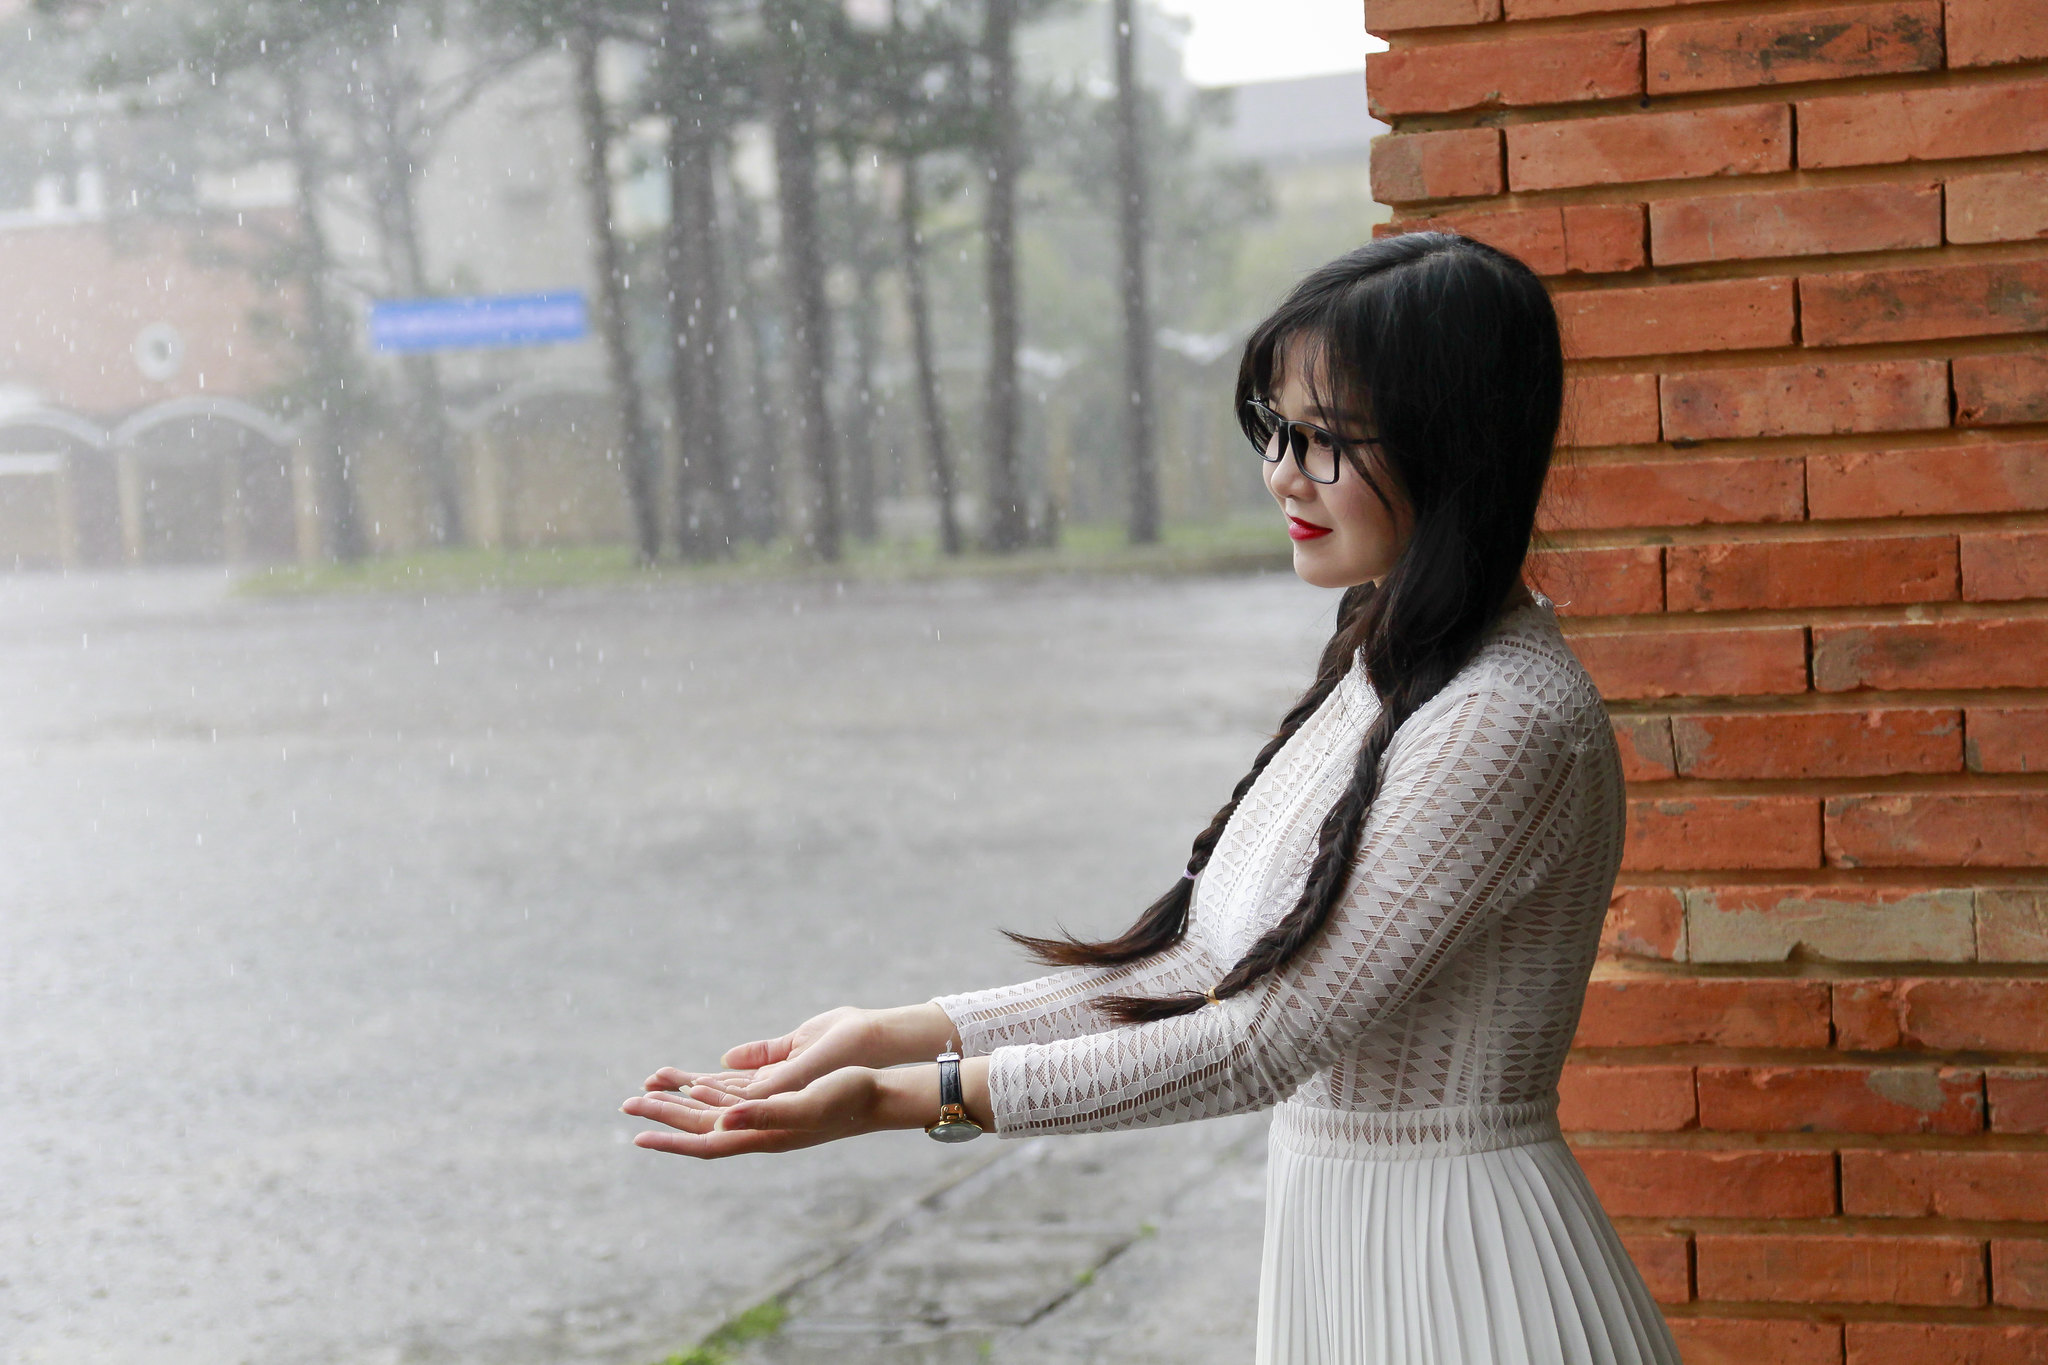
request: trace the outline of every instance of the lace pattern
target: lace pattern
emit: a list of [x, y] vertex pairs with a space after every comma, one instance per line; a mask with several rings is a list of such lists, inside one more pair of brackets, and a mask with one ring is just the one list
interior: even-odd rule
[[[1195, 891], [1187, 936], [1172, 950], [1139, 965], [1063, 972], [1017, 986], [938, 998], [971, 1051], [989, 1053], [996, 1132], [1005, 1136], [1145, 1127], [1259, 1109], [1293, 1098], [1281, 1120], [1325, 1146], [1484, 1143], [1542, 1120], [1457, 1118], [1550, 1112], [1620, 858], [1623, 810], [1619, 757], [1599, 694], [1565, 644], [1547, 602], [1507, 612], [1472, 661], [1395, 735], [1347, 892], [1324, 932], [1288, 965], [1237, 997], [1174, 1019], [1110, 1028], [1087, 1005], [1099, 993], [1205, 989], [1294, 903], [1307, 876], [1321, 819], [1340, 794], [1378, 703], [1360, 668], [1349, 674], [1279, 752], [1239, 805]], [[1355, 1131], [1310, 1115], [1369, 1115]]]

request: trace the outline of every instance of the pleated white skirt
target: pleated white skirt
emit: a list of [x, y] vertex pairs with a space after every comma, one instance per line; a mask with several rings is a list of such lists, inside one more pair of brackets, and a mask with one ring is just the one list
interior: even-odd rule
[[1665, 1322], [1557, 1128], [1553, 1106], [1491, 1106], [1390, 1115], [1356, 1115], [1287, 1103], [1277, 1108], [1270, 1141], [1256, 1365], [1679, 1365], [1678, 1353]]

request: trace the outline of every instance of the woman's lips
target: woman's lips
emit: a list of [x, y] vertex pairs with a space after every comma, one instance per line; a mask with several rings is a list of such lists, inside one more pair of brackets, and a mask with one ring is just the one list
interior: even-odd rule
[[1332, 528], [1317, 525], [1289, 515], [1287, 519], [1290, 538], [1296, 541], [1310, 540], [1330, 534]]

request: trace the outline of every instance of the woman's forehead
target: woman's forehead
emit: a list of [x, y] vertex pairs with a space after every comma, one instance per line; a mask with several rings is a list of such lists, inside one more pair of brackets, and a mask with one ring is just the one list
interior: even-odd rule
[[1330, 365], [1328, 348], [1323, 338], [1299, 333], [1284, 340], [1275, 348], [1269, 391], [1275, 394], [1291, 386], [1318, 408], [1331, 412], [1363, 405], [1363, 396], [1355, 392], [1357, 385], [1342, 383]]

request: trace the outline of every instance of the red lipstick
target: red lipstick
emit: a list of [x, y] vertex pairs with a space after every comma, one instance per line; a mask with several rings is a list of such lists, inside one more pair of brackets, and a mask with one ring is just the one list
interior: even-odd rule
[[1290, 538], [1296, 541], [1307, 541], [1330, 534], [1333, 529], [1307, 522], [1290, 514], [1287, 518]]

